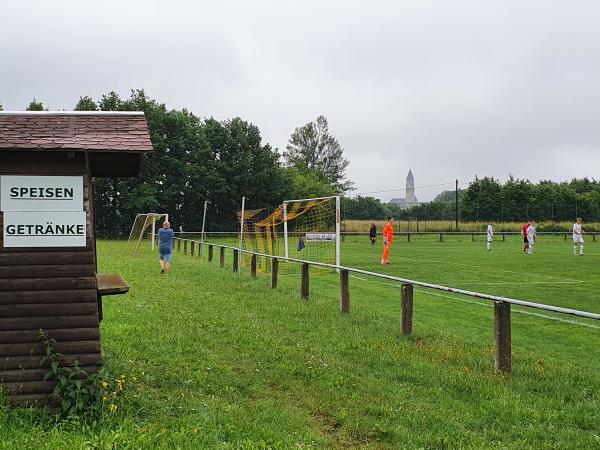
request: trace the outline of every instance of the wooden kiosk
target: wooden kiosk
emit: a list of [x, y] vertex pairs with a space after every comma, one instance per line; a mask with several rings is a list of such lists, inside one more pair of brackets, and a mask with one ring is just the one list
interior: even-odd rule
[[63, 364], [79, 362], [84, 370], [92, 372], [99, 368], [101, 357], [99, 322], [101, 318], [101, 296], [127, 291], [118, 275], [97, 275], [92, 177], [125, 177], [138, 175], [143, 154], [153, 151], [145, 116], [140, 112], [0, 112], [0, 268], [0, 384], [12, 405], [45, 404], [54, 386], [52, 381], [44, 382], [43, 377], [48, 370], [41, 363], [44, 353], [38, 337], [39, 330], [43, 328], [57, 343], [57, 351], [63, 354]]

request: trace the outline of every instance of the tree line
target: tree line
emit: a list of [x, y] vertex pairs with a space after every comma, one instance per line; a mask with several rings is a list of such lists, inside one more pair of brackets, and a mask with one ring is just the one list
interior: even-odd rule
[[[329, 131], [327, 119], [321, 116], [294, 131], [283, 155], [263, 141], [259, 127], [240, 118], [236, 118], [220, 121], [213, 118], [201, 118], [186, 109], [168, 109], [165, 104], [147, 96], [143, 90], [132, 90], [129, 98], [123, 99], [115, 92], [110, 92], [96, 101], [87, 96], [81, 97], [74, 107], [75, 111], [144, 111], [154, 149], [152, 155], [143, 158], [139, 178], [98, 178], [94, 180], [95, 186], [96, 226], [99, 235], [122, 235], [128, 232], [137, 213], [146, 212], [169, 213], [170, 219], [176, 229], [180, 226], [185, 230], [200, 230], [202, 221], [204, 202], [209, 201], [206, 230], [236, 230], [235, 213], [239, 211], [242, 195], [249, 199], [246, 204], [248, 209], [275, 208], [285, 199], [314, 197], [342, 194], [353, 186], [344, 173], [349, 163], [343, 156], [343, 148]], [[47, 111], [43, 103], [34, 99], [26, 109], [30, 111]]]
[[[525, 221], [531, 219], [547, 222], [571, 221], [580, 216], [587, 221], [600, 222], [600, 181], [584, 178], [561, 182], [545, 180], [535, 183], [525, 179], [518, 179], [511, 176], [503, 183], [492, 177], [475, 178], [465, 190], [459, 190], [458, 213], [460, 221], [471, 222], [504, 222]], [[345, 219], [385, 219], [389, 214], [402, 221], [411, 218], [422, 220], [455, 220], [456, 216], [455, 191], [443, 191], [433, 201], [422, 203], [401, 211], [397, 205], [382, 202], [378, 199], [371, 197], [358, 197], [346, 199], [342, 202]]]
[[[342, 215], [344, 219], [383, 220], [390, 216], [403, 220], [454, 220], [456, 214], [455, 191], [443, 191], [433, 201], [418, 204], [404, 211], [397, 205], [366, 196], [349, 196], [354, 184], [345, 176], [349, 162], [344, 156], [342, 146], [329, 130], [327, 119], [322, 116], [294, 130], [282, 155], [263, 140], [258, 127], [238, 117], [222, 121], [212, 118], [199, 118], [186, 109], [175, 110], [147, 96], [143, 90], [132, 90], [129, 98], [123, 99], [113, 91], [96, 100], [82, 96], [74, 107], [75, 111], [141, 111], [145, 113], [154, 150], [151, 156], [143, 158], [140, 176], [136, 178], [95, 179], [96, 224], [99, 235], [126, 234], [136, 214], [142, 212], [168, 212], [174, 225], [185, 230], [198, 230], [201, 226], [204, 201], [209, 200], [206, 230], [236, 230], [235, 213], [239, 210], [242, 196], [248, 197], [247, 209], [276, 208], [284, 199], [342, 195]], [[600, 221], [600, 182], [584, 178], [563, 182], [543, 181], [536, 183], [510, 176], [504, 184], [492, 177], [475, 178], [466, 189], [459, 190], [459, 221], [497, 222], [522, 221], [532, 218], [542, 221], [564, 221], [581, 215], [586, 221]], [[26, 110], [41, 111], [48, 109], [34, 98]]]

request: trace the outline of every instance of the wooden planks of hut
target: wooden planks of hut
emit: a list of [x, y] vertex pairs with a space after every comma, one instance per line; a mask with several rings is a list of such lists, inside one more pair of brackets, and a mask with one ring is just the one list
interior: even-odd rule
[[[83, 191], [81, 213], [85, 212], [85, 238], [83, 246], [54, 246], [51, 238], [43, 239], [46, 245], [25, 236], [22, 242], [29, 242], [26, 247], [5, 244], [8, 212], [0, 210], [0, 307], [0, 384], [12, 404], [45, 404], [53, 388], [53, 381], [42, 381], [47, 369], [41, 365], [44, 350], [38, 340], [39, 329], [43, 329], [58, 342], [57, 351], [63, 354], [62, 362], [67, 365], [78, 361], [86, 371], [94, 371], [99, 368], [101, 357], [100, 331], [99, 327], [101, 300], [98, 289], [94, 221], [94, 194], [92, 177], [138, 176], [142, 157], [153, 150], [145, 116], [139, 112], [0, 112], [0, 179], [42, 180], [46, 177], [69, 177], [76, 180], [81, 178]], [[8, 193], [0, 191], [2, 204], [7, 205]], [[25, 190], [29, 195], [38, 196], [41, 191]]]

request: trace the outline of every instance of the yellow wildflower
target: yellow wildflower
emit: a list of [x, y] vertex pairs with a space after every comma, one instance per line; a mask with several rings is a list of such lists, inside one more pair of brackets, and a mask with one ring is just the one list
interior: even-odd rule
[[102, 386], [103, 388], [107, 388], [108, 387], [108, 383], [106, 381], [102, 381]]
[[113, 404], [111, 404], [110, 407], [110, 411], [111, 413], [115, 413], [117, 411], [118, 407], [117, 405]]

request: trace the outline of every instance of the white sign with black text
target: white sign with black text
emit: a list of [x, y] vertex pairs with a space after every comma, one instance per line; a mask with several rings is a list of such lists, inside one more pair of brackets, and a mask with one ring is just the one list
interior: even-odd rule
[[6, 175], [0, 177], [0, 211], [83, 211], [83, 176], [36, 176]]
[[3, 215], [3, 225], [4, 247], [86, 247], [86, 211], [73, 212], [35, 211], [31, 212], [5, 211]]

